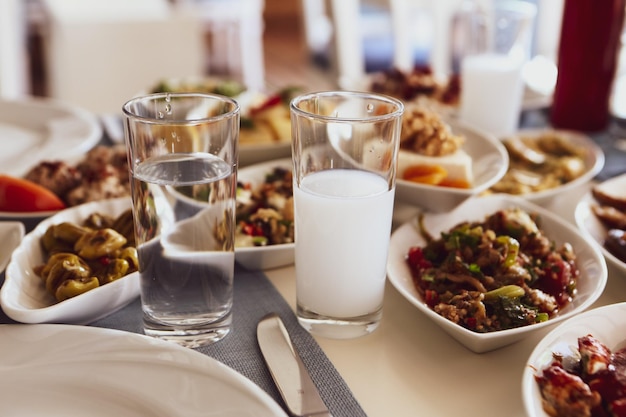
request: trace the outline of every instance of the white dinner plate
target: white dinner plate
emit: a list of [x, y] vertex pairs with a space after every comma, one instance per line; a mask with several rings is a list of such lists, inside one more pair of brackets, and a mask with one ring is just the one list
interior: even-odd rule
[[66, 160], [80, 156], [97, 144], [102, 137], [102, 128], [94, 115], [82, 109], [70, 106], [54, 100], [39, 98], [26, 98], [14, 100], [0, 100], [0, 139], [2, 150], [0, 157], [0, 172], [15, 176], [22, 176], [31, 168], [40, 162], [46, 160]]
[[20, 243], [24, 235], [25, 231], [24, 225], [20, 222], [6, 221], [8, 222], [0, 222], [0, 274], [4, 269], [9, 261], [13, 251]]
[[258, 386], [237, 372], [210, 357], [190, 349], [142, 335], [108, 329], [63, 325], [1, 325], [0, 331], [0, 402], [3, 416], [76, 416], [105, 417], [158, 416], [177, 417], [210, 416], [230, 417], [241, 416], [287, 416], [278, 404]]
[[0, 305], [5, 313], [14, 320], [25, 323], [52, 323], [85, 324], [95, 321], [123, 307], [139, 296], [139, 277], [137, 272], [77, 296], [58, 302], [46, 290], [41, 278], [35, 274], [34, 267], [44, 264], [44, 255], [40, 243], [40, 239], [51, 225], [63, 222], [82, 223], [90, 214], [99, 213], [117, 216], [130, 207], [130, 197], [122, 197], [117, 199], [104, 200], [85, 204], [63, 210], [44, 220], [32, 231], [23, 238], [21, 244], [14, 250], [5, 274], [5, 281], [0, 291]]
[[[626, 263], [619, 259], [604, 247], [604, 240], [607, 234], [607, 229], [595, 215], [590, 207], [598, 204], [590, 191], [588, 191], [577, 204], [574, 214], [575, 220], [578, 227], [584, 235], [599, 246], [608, 262], [615, 266], [619, 270], [626, 275]], [[617, 195], [621, 194], [626, 197], [626, 174], [623, 174], [605, 181], [600, 185], [604, 188], [606, 192]]]
[[549, 332], [537, 345], [527, 360], [522, 379], [522, 390], [523, 400], [526, 412], [529, 417], [546, 417], [550, 416], [542, 409], [541, 395], [534, 377], [552, 363], [554, 354], [560, 354], [565, 357], [572, 356], [577, 350], [578, 346], [577, 339], [590, 334], [612, 351], [626, 346], [626, 303], [618, 303], [596, 308], [583, 313], [564, 322]]
[[[236, 248], [236, 260], [248, 269], [270, 269], [293, 264], [294, 260], [294, 243], [286, 244], [271, 245], [262, 247], [246, 247]], [[261, 163], [239, 169], [238, 174], [238, 182], [249, 183], [254, 188], [258, 187], [265, 181], [265, 176], [269, 173], [276, 167], [282, 167], [291, 170], [292, 166], [291, 158], [284, 158]]]
[[416, 220], [404, 224], [393, 233], [390, 242], [387, 270], [388, 279], [400, 294], [454, 338], [474, 352], [481, 353], [502, 347], [522, 339], [529, 333], [555, 324], [587, 309], [598, 299], [605, 287], [608, 273], [606, 264], [599, 249], [583, 237], [575, 227], [548, 210], [518, 197], [498, 194], [468, 200], [449, 213], [426, 213], [423, 220], [424, 228], [435, 238], [440, 237], [440, 232], [448, 230], [462, 221], [484, 220], [485, 216], [509, 207], [516, 206], [529, 213], [537, 213], [541, 220], [541, 227], [547, 237], [551, 238], [557, 246], [567, 242], [571, 244], [577, 257], [577, 264], [580, 271], [577, 287], [577, 294], [573, 301], [554, 317], [544, 322], [517, 328], [485, 333], [474, 332], [454, 323], [435, 312], [427, 305], [415, 288], [411, 272], [405, 260], [410, 247], [415, 246], [425, 247], [426, 241], [417, 228]]

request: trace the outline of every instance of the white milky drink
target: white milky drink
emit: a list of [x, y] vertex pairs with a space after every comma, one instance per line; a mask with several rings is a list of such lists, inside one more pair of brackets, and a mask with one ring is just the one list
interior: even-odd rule
[[463, 59], [461, 77], [463, 85], [461, 91], [460, 116], [463, 121], [498, 136], [512, 134], [517, 130], [523, 95], [522, 65], [519, 61], [504, 55], [489, 53], [469, 56]]
[[231, 166], [212, 154], [171, 154], [147, 160], [137, 165], [133, 173], [133, 188], [135, 207], [138, 255], [140, 264], [141, 293], [145, 327], [148, 334], [152, 328], [156, 334], [161, 324], [165, 327], [176, 326], [182, 330], [186, 327], [194, 328], [221, 320], [231, 314], [234, 266], [234, 252], [230, 229], [234, 226], [234, 178]]
[[304, 178], [299, 188], [294, 185], [295, 223], [296, 243], [295, 256], [297, 280], [297, 301], [299, 306], [318, 314], [338, 318], [348, 318], [362, 316], [376, 311], [382, 307], [386, 274], [386, 268], [395, 189], [389, 190], [387, 181], [376, 174], [357, 170], [334, 169], [315, 173]]

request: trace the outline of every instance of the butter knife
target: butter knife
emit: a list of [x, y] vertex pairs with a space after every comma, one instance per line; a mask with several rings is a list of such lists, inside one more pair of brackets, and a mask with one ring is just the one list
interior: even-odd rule
[[298, 417], [332, 417], [330, 413], [319, 394], [290, 338], [282, 320], [276, 313], [270, 313], [260, 320], [257, 327], [257, 339], [263, 356], [267, 364], [273, 379], [291, 414]]

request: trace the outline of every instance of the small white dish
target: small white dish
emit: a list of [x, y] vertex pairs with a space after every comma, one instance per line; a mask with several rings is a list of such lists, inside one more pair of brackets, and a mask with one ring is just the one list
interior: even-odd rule
[[20, 222], [15, 222], [9, 221], [7, 222], [0, 222], [0, 273], [5, 269], [11, 257], [13, 250], [18, 247], [25, 233], [24, 225]]
[[[608, 230], [592, 211], [592, 206], [600, 204], [595, 199], [589, 190], [581, 199], [576, 206], [574, 214], [576, 223], [581, 232], [591, 241], [596, 243], [600, 248], [606, 260], [614, 266], [626, 276], [626, 262], [622, 261], [606, 249], [604, 245], [604, 241]], [[603, 191], [615, 195], [623, 195], [626, 199], [626, 173], [605, 181], [598, 185], [602, 187]]]
[[451, 336], [469, 349], [477, 353], [487, 352], [515, 342], [523, 338], [529, 333], [554, 325], [585, 310], [601, 295], [607, 280], [607, 266], [598, 248], [590, 242], [573, 226], [563, 220], [557, 215], [522, 199], [505, 195], [494, 195], [469, 200], [449, 213], [428, 213], [424, 215], [424, 224], [426, 229], [434, 237], [463, 221], [482, 220], [488, 215], [501, 209], [516, 206], [528, 212], [537, 213], [541, 218], [541, 226], [548, 237], [553, 238], [557, 245], [567, 242], [571, 243], [577, 256], [577, 262], [580, 272], [577, 289], [578, 293], [574, 300], [556, 316], [545, 322], [517, 328], [487, 333], [476, 333], [450, 321], [429, 308], [415, 288], [410, 270], [406, 263], [406, 258], [409, 248], [413, 246], [424, 246], [426, 242], [417, 229], [415, 221], [405, 223], [392, 234], [387, 267], [387, 275], [390, 282], [405, 298], [436, 323]]
[[0, 172], [14, 176], [22, 176], [33, 166], [43, 160], [59, 159], [64, 160], [80, 156], [97, 144], [102, 136], [102, 129], [96, 117], [92, 114], [82, 109], [49, 99], [37, 98], [24, 98], [12, 100], [0, 100], [0, 136], [3, 140], [3, 151], [0, 157]]
[[450, 211], [469, 198], [480, 194], [501, 179], [508, 169], [509, 158], [506, 149], [499, 139], [492, 135], [475, 129], [459, 121], [447, 121], [454, 133], [465, 136], [465, 142], [461, 148], [472, 158], [473, 187], [468, 189], [455, 188], [424, 184], [401, 179], [396, 180], [396, 201], [411, 204], [427, 211], [437, 213]]
[[41, 324], [37, 325], [12, 325], [0, 325], [0, 399], [3, 415], [23, 416], [52, 415], [106, 417], [158, 416], [183, 417], [206, 415], [232, 416], [287, 417], [284, 411], [269, 395], [253, 382], [234, 370], [206, 355], [173, 343], [138, 334], [94, 327]]
[[571, 356], [578, 348], [577, 338], [590, 334], [611, 350], [624, 347], [626, 340], [626, 303], [618, 303], [593, 309], [571, 318], [559, 325], [544, 336], [529, 356], [523, 371], [522, 382], [522, 393], [524, 406], [528, 417], [550, 417], [542, 408], [542, 397], [535, 378], [545, 368], [553, 361], [553, 354], [561, 354], [565, 356]]
[[522, 129], [516, 134], [526, 137], [538, 137], [548, 132], [554, 132], [566, 139], [572, 145], [585, 152], [583, 159], [587, 171], [577, 178], [558, 187], [537, 192], [522, 194], [520, 196], [528, 201], [545, 207], [555, 201], [558, 197], [571, 192], [589, 182], [604, 168], [605, 156], [602, 148], [587, 135], [580, 132], [556, 129]]
[[89, 203], [63, 210], [44, 220], [31, 232], [24, 237], [21, 243], [14, 251], [6, 271], [4, 284], [0, 290], [0, 305], [5, 313], [14, 320], [25, 323], [52, 323], [87, 324], [97, 320], [123, 307], [139, 295], [139, 277], [137, 272], [72, 298], [58, 303], [46, 290], [40, 278], [34, 272], [33, 268], [44, 263], [44, 254], [40, 245], [40, 239], [50, 226], [65, 221], [79, 223], [95, 212], [116, 216], [130, 207], [130, 197], [121, 198]]
[[[294, 264], [294, 243], [287, 244], [272, 245], [261, 247], [239, 247], [235, 249], [236, 261], [248, 269], [256, 270], [259, 269], [266, 270]], [[252, 188], [257, 188], [264, 182], [265, 176], [269, 173], [276, 167], [280, 167], [291, 170], [292, 166], [291, 158], [283, 158], [257, 164], [247, 167], [239, 169], [238, 174], [238, 182], [247, 183], [251, 184]]]

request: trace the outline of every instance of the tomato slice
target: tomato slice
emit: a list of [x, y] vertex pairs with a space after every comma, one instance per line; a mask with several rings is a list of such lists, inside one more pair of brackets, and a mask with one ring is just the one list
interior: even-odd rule
[[60, 210], [66, 208], [65, 203], [55, 194], [49, 190], [33, 182], [23, 179], [0, 174], [0, 211], [11, 212], [32, 212]]

